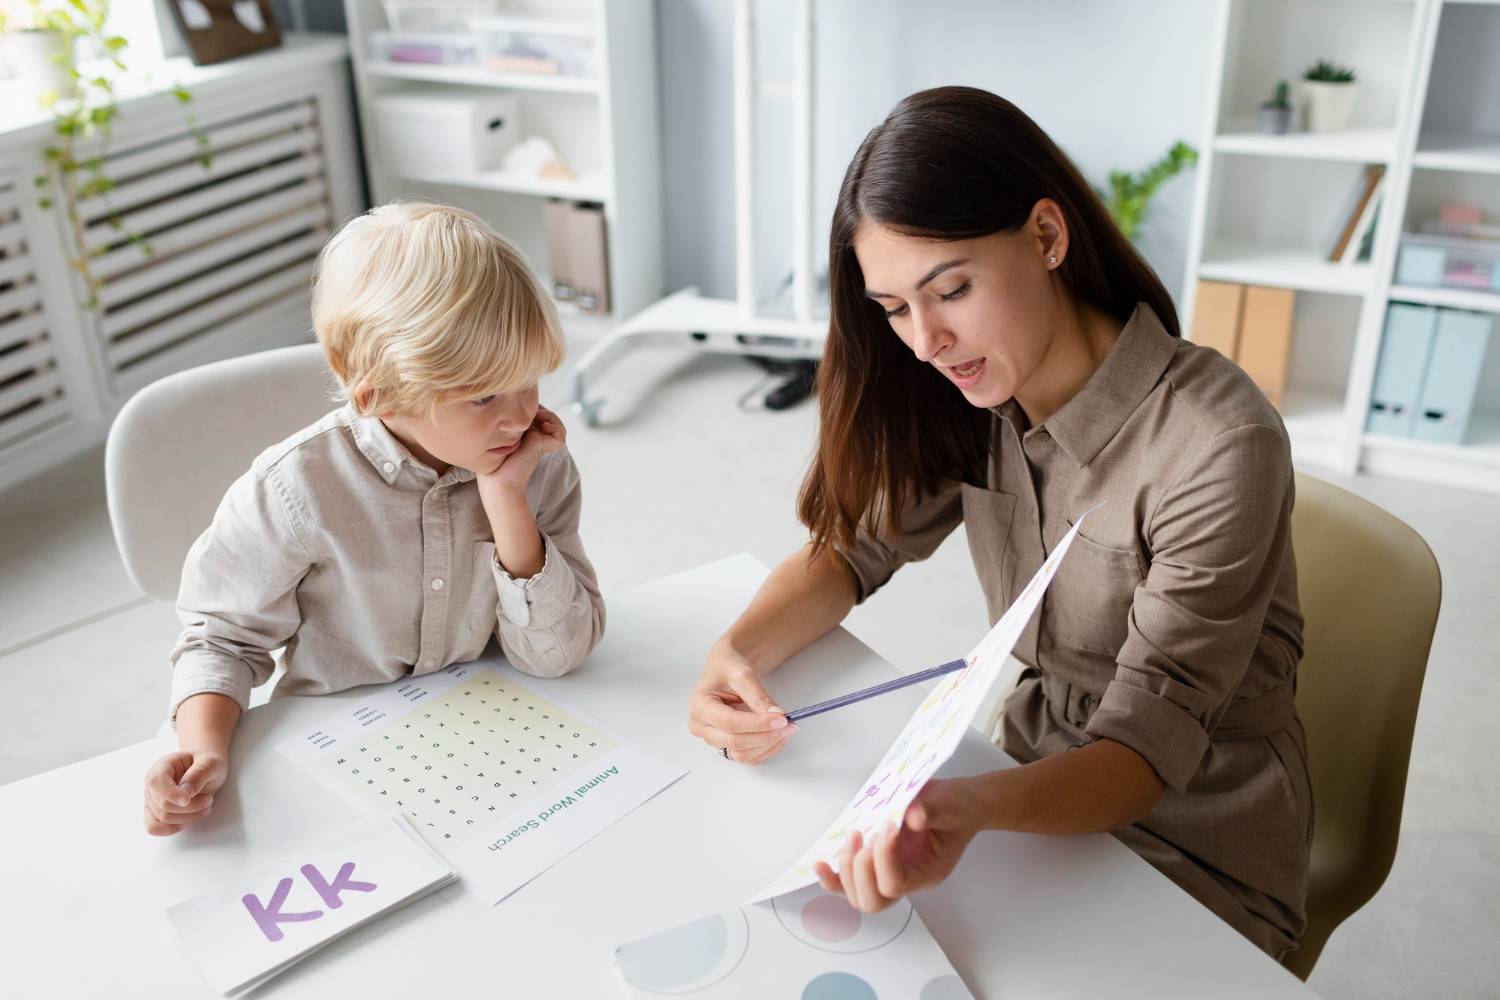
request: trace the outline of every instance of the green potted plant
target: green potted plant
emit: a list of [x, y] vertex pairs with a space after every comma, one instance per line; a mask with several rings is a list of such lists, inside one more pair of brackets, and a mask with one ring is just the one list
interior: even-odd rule
[[1160, 159], [1138, 174], [1117, 170], [1110, 171], [1108, 192], [1101, 192], [1112, 217], [1126, 238], [1133, 240], [1145, 217], [1150, 200], [1163, 183], [1197, 161], [1198, 153], [1192, 146], [1179, 141]]
[[1284, 134], [1290, 131], [1293, 108], [1289, 99], [1289, 86], [1287, 80], [1280, 80], [1276, 85], [1272, 99], [1260, 105], [1257, 121], [1257, 131], [1268, 134]]
[[82, 2], [76, 7], [44, 0], [3, 0], [0, 4], [0, 59], [23, 93], [40, 106], [49, 106], [58, 100], [76, 94], [75, 45], [80, 36], [79, 19], [87, 16]]
[[1304, 72], [1301, 84], [1307, 110], [1307, 127], [1315, 132], [1340, 131], [1348, 126], [1357, 93], [1356, 74], [1353, 70], [1328, 60], [1320, 60]]
[[[115, 186], [104, 170], [106, 146], [118, 111], [115, 95], [115, 80], [126, 71], [127, 39], [108, 30], [109, 0], [0, 0], [0, 38], [11, 72], [23, 78], [23, 85], [52, 116], [55, 139], [44, 151], [44, 170], [34, 178], [39, 201], [45, 210], [60, 200], [72, 238], [74, 256], [72, 262], [86, 289], [89, 308], [96, 306], [99, 284], [90, 267], [91, 254], [78, 207], [85, 200], [107, 194]], [[182, 86], [171, 91], [184, 108], [186, 121], [202, 152], [200, 162], [208, 168], [207, 139], [187, 105], [193, 98]], [[108, 220], [124, 240], [138, 242], [148, 254], [151, 247], [113, 215]], [[11, 58], [13, 44], [19, 44], [20, 58]], [[85, 62], [75, 60], [81, 41]]]

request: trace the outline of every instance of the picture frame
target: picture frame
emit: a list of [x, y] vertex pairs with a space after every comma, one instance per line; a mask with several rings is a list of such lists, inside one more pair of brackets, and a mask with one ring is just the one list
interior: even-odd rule
[[269, 0], [165, 0], [195, 65], [209, 65], [250, 53], [280, 46], [281, 37], [275, 14]]

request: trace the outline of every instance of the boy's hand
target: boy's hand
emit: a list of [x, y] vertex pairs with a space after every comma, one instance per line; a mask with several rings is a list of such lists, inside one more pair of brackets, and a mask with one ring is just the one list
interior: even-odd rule
[[490, 472], [477, 474], [481, 498], [488, 508], [492, 501], [507, 493], [512, 496], [523, 495], [532, 475], [543, 456], [559, 451], [566, 442], [566, 429], [559, 417], [544, 407], [539, 407], [530, 427], [523, 435], [518, 449], [503, 459], [500, 465]]
[[179, 750], [162, 756], [148, 769], [145, 780], [145, 824], [147, 832], [154, 836], [170, 835], [209, 815], [215, 794], [227, 779], [228, 761], [225, 755], [208, 751]]

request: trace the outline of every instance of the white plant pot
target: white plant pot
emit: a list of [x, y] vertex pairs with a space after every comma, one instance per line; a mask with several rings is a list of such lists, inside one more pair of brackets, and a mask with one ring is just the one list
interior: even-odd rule
[[1306, 113], [1307, 128], [1314, 132], [1332, 132], [1348, 128], [1359, 86], [1354, 82], [1344, 83], [1300, 80]]
[[70, 71], [73, 67], [73, 38], [61, 32], [49, 30], [23, 30], [7, 32], [0, 36], [0, 58], [24, 95], [37, 102], [52, 98], [72, 96], [77, 88]]

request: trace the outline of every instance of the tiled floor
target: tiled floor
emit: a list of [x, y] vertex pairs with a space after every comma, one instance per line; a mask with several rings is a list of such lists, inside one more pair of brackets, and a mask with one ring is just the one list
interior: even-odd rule
[[[1394, 871], [1381, 894], [1336, 933], [1311, 981], [1320, 994], [1340, 998], [1493, 996], [1500, 969], [1494, 938], [1500, 923], [1500, 771], [1490, 763], [1500, 691], [1500, 633], [1493, 620], [1499, 604], [1500, 498], [1386, 480], [1334, 478], [1416, 526], [1429, 541], [1444, 572], [1444, 603], [1417, 726], [1401, 845]], [[742, 550], [772, 564], [802, 541], [792, 503], [812, 446], [815, 415], [810, 405], [783, 414], [740, 410], [735, 400], [759, 379], [759, 370], [740, 360], [653, 347], [627, 357], [602, 380], [606, 426], [595, 430], [569, 418], [570, 444], [586, 483], [584, 535], [606, 591], [625, 588]], [[0, 498], [0, 784], [148, 737], [161, 722], [169, 683], [165, 658], [177, 631], [171, 607], [142, 597], [129, 581], [114, 549], [104, 502], [101, 456], [96, 450]], [[946, 659], [985, 628], [985, 611], [960, 530], [929, 562], [903, 570], [878, 600], [851, 615], [850, 629], [904, 671]], [[567, 382], [561, 372], [543, 387], [549, 405], [564, 406]]]

